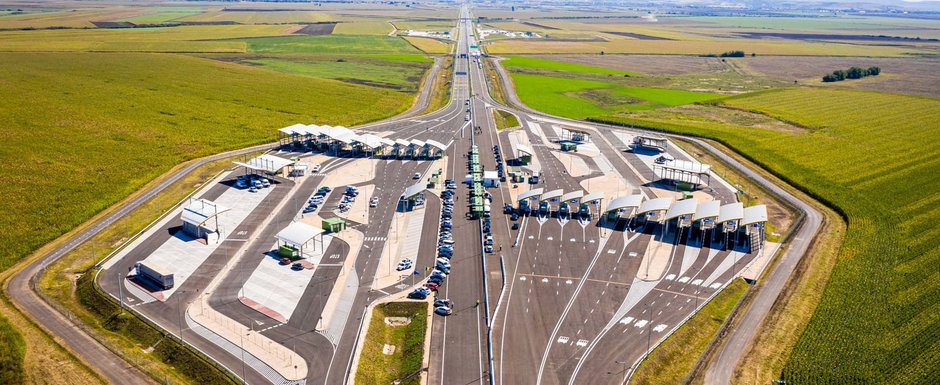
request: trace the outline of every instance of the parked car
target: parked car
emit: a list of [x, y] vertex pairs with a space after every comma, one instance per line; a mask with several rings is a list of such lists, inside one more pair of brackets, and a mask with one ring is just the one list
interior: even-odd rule
[[432, 290], [436, 290], [439, 288], [439, 284], [434, 282], [429, 282], [424, 286]]
[[454, 302], [449, 299], [435, 299], [434, 302], [434, 306], [437, 307], [443, 307], [441, 306], [448, 307], [452, 307], [454, 306]]
[[303, 270], [304, 268], [303, 264], [299, 262], [295, 263], [291, 266], [292, 270], [297, 270], [295, 271]]
[[286, 258], [281, 258], [279, 262], [282, 265], [287, 265], [291, 263], [291, 260], [292, 259], [284, 257]]
[[452, 314], [452, 311], [450, 307], [442, 306], [435, 308], [435, 314], [437, 314], [443, 316], [448, 316]]
[[408, 298], [413, 299], [417, 299], [422, 300], [427, 298], [427, 296], [430, 292], [431, 291], [427, 289], [422, 287], [417, 289], [413, 291], [408, 294]]
[[511, 227], [512, 230], [518, 230], [519, 228], [519, 223], [513, 223]]

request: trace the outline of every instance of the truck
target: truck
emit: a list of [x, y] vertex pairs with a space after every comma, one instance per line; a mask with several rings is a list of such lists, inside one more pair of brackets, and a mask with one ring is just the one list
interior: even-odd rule
[[559, 208], [558, 212], [559, 216], [567, 216], [569, 212], [569, 206], [568, 202], [561, 202], [559, 206]]
[[529, 183], [532, 184], [538, 184], [539, 182], [539, 173], [537, 172], [533, 172], [530, 177], [529, 179]]
[[174, 275], [164, 268], [151, 262], [140, 261], [135, 264], [137, 276], [142, 278], [147, 279], [156, 284], [164, 290], [171, 289], [174, 285]]
[[588, 217], [590, 216], [590, 212], [589, 205], [586, 203], [581, 203], [579, 207], [579, 216], [582, 217]]
[[547, 201], [541, 201], [539, 205], [539, 213], [542, 214], [547, 214], [549, 210], [548, 203]]

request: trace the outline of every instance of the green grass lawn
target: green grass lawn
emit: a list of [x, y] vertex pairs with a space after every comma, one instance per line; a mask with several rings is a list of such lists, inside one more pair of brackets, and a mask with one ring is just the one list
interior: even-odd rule
[[500, 61], [506, 67], [529, 68], [542, 69], [571, 72], [599, 74], [639, 75], [635, 73], [606, 68], [566, 62], [557, 61], [525, 56], [506, 56], [506, 60]]
[[328, 79], [333, 79], [351, 83], [361, 84], [392, 89], [405, 92], [417, 92], [422, 78], [433, 62], [433, 60], [420, 55], [386, 55], [382, 56], [359, 56], [325, 57], [321, 58], [298, 56], [271, 58], [247, 59], [241, 62], [276, 71]]
[[178, 55], [154, 54], [97, 54], [75, 53], [47, 54], [9, 53], [0, 56], [0, 66], [7, 69], [0, 74], [0, 118], [6, 128], [0, 131], [0, 180], [7, 181], [0, 207], [0, 270], [5, 268], [39, 246], [62, 234], [184, 160], [273, 140], [277, 128], [300, 122], [349, 125], [386, 117], [409, 108], [414, 95], [396, 91], [308, 77], [283, 74], [232, 64]]
[[[936, 357], [940, 357], [940, 223], [936, 219], [940, 212], [940, 137], [935, 129], [940, 126], [940, 100], [874, 92], [807, 88], [788, 88], [725, 98], [724, 106], [759, 112], [805, 127], [803, 132], [784, 132], [698, 119], [636, 119], [636, 124], [716, 138], [835, 208], [847, 218], [848, 228], [841, 252], [818, 305], [791, 352], [782, 374], [788, 384], [846, 383], [917, 384], [940, 383]], [[629, 124], [629, 117], [610, 118]], [[804, 317], [808, 314], [785, 314], [781, 316]]]
[[530, 107], [556, 115], [578, 119], [605, 115], [613, 113], [687, 104], [718, 98], [716, 94], [650, 87], [629, 87], [601, 81], [559, 77], [521, 73], [511, 73], [517, 93], [522, 101]]
[[368, 54], [415, 54], [421, 52], [403, 39], [396, 37], [365, 35], [346, 35], [332, 34], [317, 36], [296, 36], [261, 38], [243, 40], [247, 43], [249, 52], [264, 53], [338, 53], [355, 54], [359, 53]]
[[[367, 384], [390, 384], [420, 370], [423, 362], [425, 332], [428, 322], [428, 304], [424, 302], [393, 302], [375, 306], [373, 310], [368, 332], [364, 343], [355, 377], [356, 383]], [[385, 317], [411, 317], [409, 325], [391, 327], [384, 322]], [[400, 384], [419, 384], [421, 377], [416, 374]], [[393, 354], [383, 354], [383, 348], [385, 344], [395, 346]]]
[[493, 112], [497, 130], [501, 130], [509, 128], [519, 127], [520, 123], [515, 115], [507, 111], [499, 109], [494, 109]]

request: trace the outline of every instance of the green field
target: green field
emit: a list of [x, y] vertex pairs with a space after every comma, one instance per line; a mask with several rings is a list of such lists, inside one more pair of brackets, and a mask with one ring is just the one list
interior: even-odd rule
[[[363, 384], [390, 384], [420, 370], [423, 364], [425, 334], [428, 321], [428, 302], [393, 302], [377, 305], [372, 311], [372, 316], [355, 375], [356, 382]], [[385, 323], [385, 317], [407, 317], [411, 320], [407, 325], [392, 327]], [[404, 384], [421, 384], [421, 377], [417, 375], [399, 383]], [[385, 344], [395, 346], [393, 354], [383, 354], [383, 348]]]
[[318, 36], [299, 36], [260, 38], [244, 40], [250, 52], [263, 53], [346, 53], [387, 54], [420, 53], [420, 51], [401, 38], [396, 37], [365, 35], [343, 35], [334, 34]]
[[423, 76], [433, 61], [420, 55], [402, 55], [404, 60], [394, 60], [392, 55], [385, 58], [348, 56], [339, 58], [318, 59], [302, 56], [294, 57], [247, 59], [240, 62], [255, 65], [266, 69], [282, 72], [328, 79], [334, 79], [350, 83], [363, 84], [406, 92], [417, 92]]
[[530, 107], [556, 115], [577, 119], [597, 116], [626, 111], [642, 110], [666, 106], [675, 106], [713, 99], [720, 96], [712, 93], [645, 87], [628, 87], [612, 83], [566, 77], [558, 77], [520, 73], [512, 73], [511, 75], [520, 99]]
[[[940, 353], [940, 278], [940, 224], [935, 220], [940, 213], [940, 137], [934, 128], [940, 127], [940, 100], [874, 92], [805, 88], [789, 88], [725, 98], [723, 106], [759, 112], [804, 127], [802, 132], [785, 132], [700, 119], [682, 120], [679, 115], [666, 119], [636, 119], [636, 124], [716, 138], [830, 205], [847, 217], [848, 229], [840, 254], [819, 304], [786, 363], [782, 375], [788, 384], [852, 383], [933, 384], [940, 382], [940, 371], [936, 370]], [[631, 124], [630, 118], [611, 116], [610, 120]], [[782, 315], [800, 317], [806, 314]]]
[[177, 55], [145, 54], [43, 54], [7, 53], [0, 56], [0, 65], [5, 68], [0, 77], [0, 118], [9, 128], [1, 131], [0, 178], [9, 181], [0, 208], [0, 270], [7, 267], [41, 245], [64, 233], [184, 160], [272, 140], [277, 128], [300, 122], [351, 125], [386, 117], [407, 109], [413, 102], [413, 94], [328, 80], [284, 74], [220, 62]]
[[147, 14], [121, 19], [118, 21], [126, 21], [138, 24], [154, 24], [163, 23], [190, 16], [204, 12], [204, 9], [197, 7], [156, 7], [152, 8], [146, 9]]
[[506, 56], [506, 60], [500, 61], [505, 67], [528, 68], [532, 68], [581, 73], [612, 74], [625, 75], [623, 74], [636, 75], [638, 74], [629, 72], [606, 68], [573, 63], [550, 60], [524, 56], [511, 56]]

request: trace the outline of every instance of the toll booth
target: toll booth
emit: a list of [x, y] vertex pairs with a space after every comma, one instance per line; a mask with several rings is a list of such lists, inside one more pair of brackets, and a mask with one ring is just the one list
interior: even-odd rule
[[321, 225], [322, 229], [328, 232], [333, 233], [337, 233], [346, 229], [346, 221], [341, 218], [333, 217], [335, 218], [328, 218], [322, 220]]

